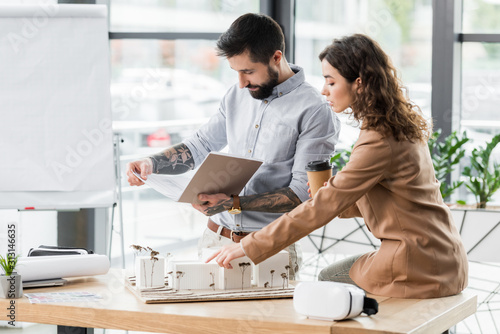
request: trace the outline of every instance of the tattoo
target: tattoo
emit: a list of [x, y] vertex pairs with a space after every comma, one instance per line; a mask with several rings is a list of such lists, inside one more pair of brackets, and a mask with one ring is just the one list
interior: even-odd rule
[[185, 144], [181, 143], [167, 149], [160, 153], [154, 155], [150, 157], [152, 159], [153, 167], [153, 173], [162, 174], [181, 174], [193, 169], [194, 169], [194, 160], [190, 151], [188, 147]]
[[205, 215], [210, 216], [214, 215], [218, 213], [226, 211], [232, 208], [233, 204], [233, 200], [234, 199], [230, 198], [229, 199], [220, 201], [215, 205], [204, 210]]
[[257, 211], [262, 212], [285, 213], [290, 211], [302, 203], [298, 197], [288, 186], [274, 191], [261, 194], [240, 197], [241, 206], [243, 211]]
[[[243, 211], [257, 211], [261, 212], [284, 213], [290, 211], [302, 203], [298, 196], [288, 187], [274, 191], [261, 194], [240, 197], [240, 204]], [[231, 209], [233, 205], [233, 198], [221, 200], [218, 203], [204, 210], [205, 215], [210, 216]]]

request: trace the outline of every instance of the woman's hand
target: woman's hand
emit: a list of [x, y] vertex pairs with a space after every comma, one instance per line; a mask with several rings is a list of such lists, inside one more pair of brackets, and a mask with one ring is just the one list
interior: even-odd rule
[[204, 262], [207, 263], [214, 259], [220, 266], [229, 269], [233, 268], [229, 262], [233, 260], [245, 256], [245, 254], [239, 242], [234, 244], [226, 245], [220, 250], [215, 253]]

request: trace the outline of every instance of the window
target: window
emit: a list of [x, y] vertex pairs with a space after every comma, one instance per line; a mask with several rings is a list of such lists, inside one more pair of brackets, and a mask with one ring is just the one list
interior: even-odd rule
[[[362, 0], [358, 1], [344, 0], [335, 1], [327, 0], [316, 1], [313, 7], [308, 0], [296, 0], [296, 63], [304, 68], [306, 72], [306, 79], [320, 90], [324, 81], [321, 72], [321, 67], [318, 58], [319, 53], [336, 38], [355, 33], [361, 33], [366, 34], [377, 40], [388, 54], [399, 71], [403, 82], [408, 89], [410, 98], [419, 105], [426, 116], [430, 117], [431, 86], [432, 28], [432, 2], [420, 0], [403, 1], [381, 0]], [[340, 115], [343, 125], [338, 148], [343, 149], [348, 148], [356, 141], [358, 134], [358, 130], [352, 127], [347, 116]]]
[[[493, 0], [463, 0], [462, 13], [463, 17], [460, 37], [461, 43], [461, 72], [454, 75], [461, 75], [461, 107], [459, 112], [460, 122], [460, 131], [466, 131], [471, 141], [466, 145], [467, 155], [462, 164], [469, 164], [469, 156], [473, 148], [485, 145], [492, 137], [500, 132], [500, 123], [498, 119], [498, 105], [500, 101], [500, 70], [498, 66], [500, 59], [500, 22], [498, 18], [500, 14], [500, 2]], [[459, 198], [470, 203], [475, 202], [475, 198], [466, 189], [462, 189]], [[492, 158], [495, 162], [500, 163], [500, 148], [496, 148], [492, 154]], [[494, 205], [500, 203], [500, 193], [496, 192], [489, 204]]]
[[500, 33], [500, 2], [496, 0], [463, 0], [463, 33]]
[[121, 31], [132, 32], [150, 31], [159, 32], [213, 32], [220, 33], [224, 32], [237, 17], [248, 12], [259, 12], [259, 1], [253, 0], [248, 1], [244, 0], [222, 0], [218, 1], [206, 0], [110, 0], [110, 30], [116, 32]]
[[[122, 137], [120, 162], [123, 176], [128, 162], [157, 153], [189, 136], [217, 110], [221, 98], [230, 85], [236, 83], [236, 76], [225, 60], [217, 56], [215, 50], [216, 39], [240, 14], [259, 11], [260, 1], [223, 0], [219, 1], [201, 0], [111, 0], [109, 4], [111, 64], [111, 88], [114, 131]], [[146, 186], [140, 187], [130, 187], [126, 179], [122, 177], [124, 235], [126, 252], [129, 244], [147, 245], [163, 252], [175, 249], [176, 255], [187, 249], [193, 250], [206, 225], [207, 217], [192, 209], [190, 205], [174, 202]], [[112, 254], [115, 262], [121, 254], [119, 242], [114, 241]]]
[[[112, 59], [112, 81], [111, 88], [114, 123], [114, 130], [125, 140], [121, 144], [121, 158], [122, 176], [128, 162], [154, 154], [171, 145], [176, 144], [196, 130], [212, 113], [216, 112], [219, 101], [227, 88], [224, 80], [230, 76], [229, 70], [215, 54], [214, 41], [200, 40], [181, 40], [121, 39], [111, 41]], [[156, 249], [165, 245], [180, 242], [192, 246], [203, 230], [206, 217], [183, 204], [175, 203], [148, 187], [130, 187], [126, 179], [122, 177], [125, 236], [125, 244], [146, 244]], [[114, 256], [121, 253], [113, 251]]]
[[498, 106], [500, 102], [500, 69], [498, 65], [500, 62], [500, 43], [464, 43], [462, 51], [462, 110], [461, 114], [462, 126], [470, 128], [474, 128], [474, 123], [478, 128], [482, 121], [487, 123], [487, 126], [490, 130], [497, 129], [491, 133], [500, 131], [500, 125], [491, 122], [498, 119]]

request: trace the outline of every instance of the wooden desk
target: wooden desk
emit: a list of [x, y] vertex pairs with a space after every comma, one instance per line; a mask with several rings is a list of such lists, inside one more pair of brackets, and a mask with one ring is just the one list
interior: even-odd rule
[[[34, 292], [84, 291], [100, 294], [103, 298], [101, 302], [84, 303], [30, 304], [27, 298], [16, 299], [16, 321], [21, 321], [68, 326], [116, 329], [165, 333], [304, 333], [340, 333], [344, 334], [359, 333], [442, 333], [476, 311], [476, 296], [467, 293], [445, 298], [425, 300], [409, 300], [380, 297], [375, 297], [379, 303], [379, 313], [371, 317], [360, 316], [352, 320], [334, 322], [311, 320], [295, 312], [293, 308], [292, 299], [220, 302], [157, 304], [143, 304], [124, 285], [124, 279], [121, 270], [111, 270], [107, 275], [85, 278], [70, 279], [67, 285], [63, 287], [46, 288], [25, 290], [25, 293]], [[6, 308], [11, 300], [0, 298], [0, 320], [7, 320]]]

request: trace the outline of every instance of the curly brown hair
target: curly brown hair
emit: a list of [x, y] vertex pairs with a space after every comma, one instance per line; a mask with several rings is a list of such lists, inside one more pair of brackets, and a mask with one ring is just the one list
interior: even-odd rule
[[335, 40], [319, 54], [319, 58], [322, 62], [325, 58], [349, 83], [354, 83], [357, 78], [361, 79], [360, 87], [355, 94], [354, 101], [351, 105], [353, 119], [361, 123], [361, 129], [371, 129], [386, 135], [392, 135], [396, 141], [427, 141], [432, 131], [432, 124], [424, 118], [419, 107], [411, 102], [407, 95], [407, 90], [402, 84], [397, 72], [390, 59], [376, 42], [366, 35], [356, 34]]

